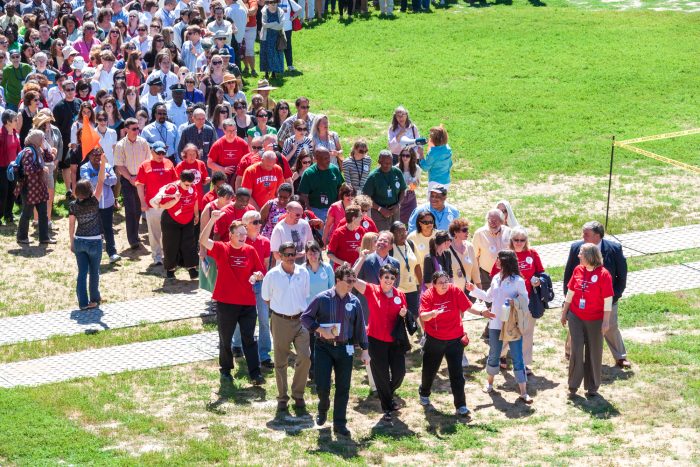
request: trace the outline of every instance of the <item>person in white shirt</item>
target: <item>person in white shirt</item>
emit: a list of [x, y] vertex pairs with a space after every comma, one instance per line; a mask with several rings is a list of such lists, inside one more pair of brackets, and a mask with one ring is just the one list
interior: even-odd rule
[[178, 130], [183, 125], [189, 123], [187, 112], [187, 105], [184, 100], [185, 90], [185, 86], [181, 84], [173, 84], [169, 89], [172, 99], [166, 102], [166, 106], [169, 118]]
[[172, 40], [180, 52], [182, 50], [184, 33], [189, 24], [189, 20], [191, 12], [189, 7], [179, 10], [176, 7], [176, 11], [179, 13], [180, 21], [173, 26]]
[[270, 241], [271, 243], [271, 249], [278, 265], [282, 259], [278, 251], [282, 243], [290, 241], [296, 245], [297, 257], [298, 262], [303, 263], [305, 259], [305, 246], [307, 242], [313, 240], [312, 231], [307, 221], [300, 218], [303, 214], [303, 209], [300, 203], [294, 201], [287, 204], [287, 214], [283, 221], [277, 223], [273, 230]]
[[58, 103], [65, 98], [65, 94], [63, 90], [63, 83], [66, 79], [66, 75], [62, 73], [58, 73], [56, 79], [56, 85], [48, 90], [47, 101], [49, 109], [53, 110]]
[[508, 248], [510, 237], [510, 228], [505, 225], [505, 217], [501, 211], [497, 209], [491, 209], [486, 216], [486, 224], [475, 231], [472, 242], [477, 260], [480, 269], [481, 283], [485, 291], [490, 287], [491, 281], [490, 273], [499, 252]]
[[231, 22], [225, 19], [223, 4], [217, 2], [214, 5], [214, 16], [215, 20], [207, 24], [207, 29], [213, 34], [222, 31], [226, 34], [226, 44], [230, 44], [232, 36], [236, 32], [235, 27]]
[[248, 11], [247, 7], [242, 0], [226, 0], [226, 2], [229, 6], [225, 10], [225, 16], [231, 21], [235, 28], [234, 31], [234, 36], [237, 47], [233, 47], [236, 53], [235, 62], [240, 69], [241, 63], [241, 56], [242, 52], [241, 47], [245, 34], [246, 25], [248, 16]]
[[104, 50], [100, 55], [101, 63], [97, 67], [92, 82], [93, 91], [97, 86], [97, 90], [104, 89], [111, 93], [113, 89], [114, 81], [114, 76], [116, 69], [114, 66], [116, 59], [113, 53], [108, 50]]
[[162, 81], [159, 76], [155, 76], [148, 79], [147, 84], [148, 90], [148, 94], [141, 97], [140, 102], [141, 106], [144, 107], [149, 116], [149, 120], [151, 117], [151, 112], [152, 108], [156, 103], [160, 103], [165, 101], [161, 94], [162, 85]]
[[142, 55], [145, 55], [151, 48], [152, 39], [148, 35], [148, 26], [142, 22], [137, 26], [137, 36], [133, 38], [131, 42], [135, 44]]
[[262, 298], [269, 304], [271, 315], [271, 328], [274, 339], [274, 361], [277, 390], [278, 411], [286, 411], [289, 398], [288, 393], [287, 368], [291, 345], [294, 345], [296, 356], [294, 375], [292, 383], [292, 396], [295, 408], [305, 409], [304, 393], [311, 363], [309, 332], [301, 323], [301, 314], [306, 308], [306, 298], [310, 289], [310, 278], [306, 267], [295, 263], [297, 248], [293, 242], [283, 242], [275, 253], [282, 258], [282, 262], [267, 273], [263, 280], [261, 292]]
[[114, 148], [118, 140], [116, 131], [108, 127], [108, 116], [105, 110], [98, 112], [96, 119], [97, 125], [96, 130], [100, 137], [100, 145], [110, 166], [114, 166]]
[[[160, 79], [162, 84], [161, 91], [161, 97], [165, 100], [169, 100], [173, 98], [169, 87], [180, 82], [177, 76], [172, 70], [172, 59], [168, 49], [162, 49], [156, 56], [153, 70], [146, 80], [147, 83], [156, 77]], [[140, 96], [145, 96], [149, 91], [145, 85]]]
[[157, 11], [156, 16], [162, 19], [163, 23], [163, 27], [173, 27], [177, 16], [175, 9], [177, 2], [176, 0], [164, 0], [162, 3], [162, 7]]

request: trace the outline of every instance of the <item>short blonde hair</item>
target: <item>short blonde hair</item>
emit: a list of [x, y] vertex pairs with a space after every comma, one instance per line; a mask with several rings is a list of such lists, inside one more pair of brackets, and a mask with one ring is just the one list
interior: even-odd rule
[[443, 124], [435, 127], [430, 128], [429, 133], [430, 140], [434, 146], [442, 146], [447, 144], [448, 140], [448, 132], [444, 129]]
[[359, 206], [363, 211], [368, 211], [371, 209], [372, 205], [372, 201], [370, 197], [366, 195], [357, 195], [353, 201], [353, 204], [355, 204]]
[[587, 243], [581, 246], [580, 251], [582, 258], [590, 267], [596, 268], [603, 265], [603, 260], [601, 252], [595, 244]]

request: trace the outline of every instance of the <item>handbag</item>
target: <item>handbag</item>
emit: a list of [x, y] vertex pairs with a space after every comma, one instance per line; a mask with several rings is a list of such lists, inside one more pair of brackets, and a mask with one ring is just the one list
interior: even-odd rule
[[292, 31], [300, 31], [303, 27], [302, 23], [298, 16], [292, 20]]
[[279, 31], [277, 40], [276, 44], [276, 48], [278, 51], [282, 51], [286, 50], [287, 46], [287, 43], [285, 35], [283, 31]]

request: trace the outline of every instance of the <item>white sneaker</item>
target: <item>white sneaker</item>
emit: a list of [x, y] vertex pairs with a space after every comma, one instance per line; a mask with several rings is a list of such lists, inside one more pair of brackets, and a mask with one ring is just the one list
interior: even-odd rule
[[293, 66], [289, 66], [288, 69], [288, 71], [296, 71], [296, 68]]
[[459, 416], [468, 416], [470, 413], [470, 411], [467, 406], [461, 406], [461, 407], [457, 409], [456, 414]]
[[121, 256], [117, 254], [114, 254], [109, 257], [109, 259], [110, 263], [114, 263], [119, 261], [123, 258]]
[[483, 389], [484, 392], [487, 393], [492, 393], [494, 390], [493, 385], [487, 384], [486, 384]]

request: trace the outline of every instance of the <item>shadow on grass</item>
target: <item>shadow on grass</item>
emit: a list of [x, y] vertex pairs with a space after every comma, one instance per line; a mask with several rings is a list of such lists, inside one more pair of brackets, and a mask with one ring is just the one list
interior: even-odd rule
[[[179, 293], [177, 294], [185, 293], [189, 293], [193, 294], [197, 292], [199, 285], [197, 280], [192, 280], [164, 279], [161, 287], [152, 290], [156, 293]], [[156, 274], [149, 274], [160, 276], [161, 272]], [[160, 266], [157, 266], [158, 269]]]
[[294, 436], [299, 434], [302, 430], [309, 429], [314, 427], [314, 421], [310, 413], [304, 408], [293, 408], [294, 414], [290, 414], [289, 410], [281, 411], [276, 412], [275, 417], [266, 423], [267, 428], [276, 431], [284, 431], [286, 435]]
[[593, 417], [601, 419], [606, 419], [619, 416], [620, 414], [618, 409], [600, 394], [596, 396], [587, 398], [586, 398], [577, 394], [569, 397], [570, 402], [577, 408], [582, 411], [587, 413]]
[[8, 253], [14, 256], [20, 256], [26, 258], [38, 258], [43, 257], [50, 253], [54, 251], [52, 245], [34, 244], [27, 245], [23, 245], [13, 249], [8, 250]]
[[226, 415], [227, 411], [222, 406], [229, 402], [234, 406], [245, 405], [249, 405], [254, 402], [264, 402], [266, 399], [266, 390], [261, 386], [244, 387], [228, 382], [224, 383], [220, 383], [217, 399], [206, 404], [205, 409], [209, 412], [220, 415]]
[[310, 450], [307, 452], [310, 454], [316, 454], [327, 453], [342, 457], [344, 459], [358, 458], [361, 445], [350, 437], [337, 436], [335, 440], [333, 439], [330, 427], [326, 427], [319, 430], [318, 445], [316, 449]]
[[423, 407], [424, 414], [425, 418], [428, 423], [427, 432], [433, 435], [439, 439], [444, 439], [449, 435], [454, 434], [457, 430], [457, 426], [465, 423], [470, 420], [467, 418], [459, 418], [452, 413], [447, 414], [437, 409], [431, 404]]
[[517, 399], [515, 403], [510, 403], [502, 397], [500, 391], [495, 390], [488, 395], [491, 396], [492, 404], [484, 404], [475, 407], [475, 411], [492, 406], [497, 410], [504, 414], [509, 419], [519, 419], [529, 417], [535, 413], [533, 406], [527, 405], [519, 398]]
[[616, 366], [612, 366], [602, 365], [602, 378], [601, 385], [607, 385], [612, 384], [616, 381], [621, 380], [627, 380], [635, 376], [634, 370], [625, 370], [620, 368]]

